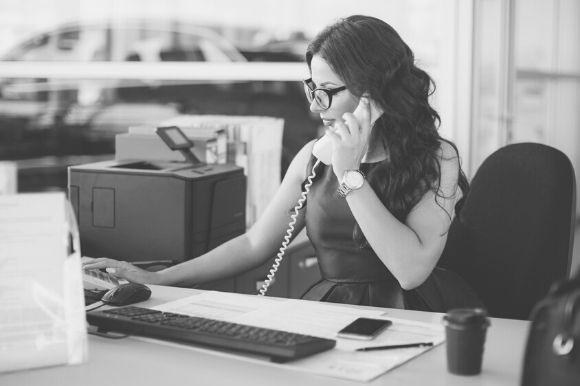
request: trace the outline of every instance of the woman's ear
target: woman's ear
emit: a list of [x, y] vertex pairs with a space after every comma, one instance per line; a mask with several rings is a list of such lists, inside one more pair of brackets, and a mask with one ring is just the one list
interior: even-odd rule
[[384, 111], [383, 110], [377, 102], [371, 98], [369, 93], [367, 92], [366, 92], [361, 95], [361, 99], [365, 98], [369, 101], [370, 107], [370, 120], [371, 126], [373, 125], [378, 118], [382, 115]]
[[382, 115], [384, 111], [376, 101], [370, 98], [368, 98], [370, 103], [370, 116], [371, 126], [373, 125], [378, 118]]

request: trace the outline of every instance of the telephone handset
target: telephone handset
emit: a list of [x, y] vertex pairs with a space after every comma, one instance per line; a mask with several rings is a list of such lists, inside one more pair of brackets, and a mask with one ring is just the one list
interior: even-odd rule
[[315, 142], [312, 150], [312, 154], [320, 161], [326, 165], [330, 165], [332, 158], [332, 143], [331, 138], [327, 135], [325, 135]]
[[[312, 152], [315, 157], [326, 165], [330, 165], [332, 158], [332, 142], [329, 136], [325, 135], [316, 142], [313, 147]], [[360, 99], [366, 98], [370, 104], [370, 122], [372, 127], [374, 123], [382, 113], [382, 110], [371, 100], [364, 96]], [[362, 121], [362, 109], [364, 108], [363, 104], [359, 102], [358, 107], [354, 110], [353, 115], [358, 119], [356, 120]]]
[[[317, 160], [312, 169], [311, 174], [307, 177], [307, 181], [296, 205], [293, 210], [289, 224], [281, 246], [267, 277], [259, 291], [259, 295], [264, 296], [269, 286], [272, 282], [294, 232], [294, 226], [297, 220], [298, 212], [303, 206], [313, 181], [316, 175], [316, 169], [319, 163], [321, 162], [327, 165], [331, 165], [332, 155], [332, 139], [327, 135], [325, 135], [314, 143], [312, 151]], [[365, 95], [360, 98], [366, 98], [370, 103], [370, 119], [371, 127], [382, 113], [382, 110], [371, 100]], [[362, 121], [362, 109], [366, 107], [360, 101], [353, 114], [359, 122]]]

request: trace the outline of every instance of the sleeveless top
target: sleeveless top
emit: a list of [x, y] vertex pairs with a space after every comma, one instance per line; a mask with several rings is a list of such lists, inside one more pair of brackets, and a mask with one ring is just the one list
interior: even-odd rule
[[[302, 299], [393, 308], [403, 308], [430, 311], [444, 312], [450, 308], [482, 305], [473, 291], [456, 275], [448, 271], [437, 268], [423, 284], [415, 289], [408, 291], [403, 291], [396, 279], [370, 247], [360, 248], [353, 239], [355, 220], [345, 199], [337, 195], [338, 181], [331, 167], [320, 163], [316, 169], [316, 175], [308, 194], [305, 209], [305, 222], [307, 234], [316, 252], [322, 279], [309, 288]], [[362, 163], [360, 169], [366, 176], [375, 163]], [[311, 162], [308, 171], [313, 166]]]

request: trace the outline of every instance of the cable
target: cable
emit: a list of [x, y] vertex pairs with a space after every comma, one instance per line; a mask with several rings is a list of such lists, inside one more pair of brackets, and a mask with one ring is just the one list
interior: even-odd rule
[[106, 304], [101, 301], [98, 301], [96, 302], [86, 306], [85, 308], [85, 312], [87, 312], [95, 310], [105, 305]]
[[304, 202], [305, 202], [314, 178], [316, 174], [315, 170], [321, 160], [317, 160], [312, 169], [312, 171], [308, 178], [300, 197], [295, 207], [286, 231], [286, 236], [285, 236], [276, 258], [259, 292], [259, 296], [264, 296], [273, 280], [278, 268], [282, 261], [286, 250], [294, 232], [294, 226], [297, 220], [298, 211], [303, 207]]

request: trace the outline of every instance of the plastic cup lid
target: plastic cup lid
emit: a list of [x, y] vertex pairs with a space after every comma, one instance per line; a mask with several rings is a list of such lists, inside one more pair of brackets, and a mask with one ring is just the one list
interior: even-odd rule
[[453, 309], [447, 312], [443, 318], [444, 322], [449, 323], [463, 325], [486, 325], [490, 322], [487, 317], [487, 313], [484, 309], [480, 308], [460, 308], [458, 309]]

